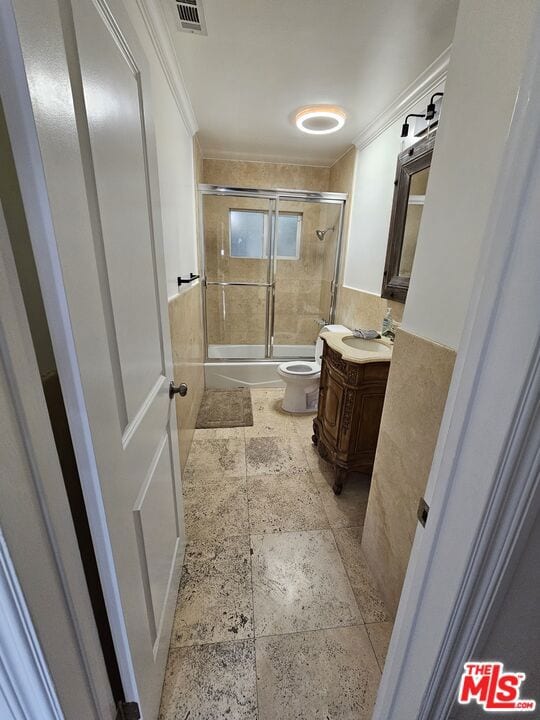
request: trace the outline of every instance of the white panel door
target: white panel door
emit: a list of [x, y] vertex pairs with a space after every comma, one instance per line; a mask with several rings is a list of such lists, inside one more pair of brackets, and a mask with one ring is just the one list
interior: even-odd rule
[[[118, 3], [113, 15], [103, 1], [71, 0], [72, 18], [64, 7], [63, 27], [73, 103], [91, 235], [84, 235], [85, 217], [73, 218], [68, 239], [60, 233], [63, 220], [54, 215], [58, 188], [63, 189], [65, 213], [70, 214], [77, 190], [61, 177], [63, 169], [42, 152], [57, 234], [57, 250], [73, 337], [72, 372], [79, 375], [99, 486], [99, 493], [112, 552], [114, 593], [105, 578], [106, 599], [116, 594], [121, 605], [120, 626], [113, 620], [115, 640], [124, 633], [129, 648], [127, 666], [131, 665], [131, 689], [127, 687], [128, 700], [139, 700], [144, 720], [157, 718], [183, 551], [183, 525], [175, 411], [168, 392], [172, 369], [155, 153], [149, 96], [149, 80], [144, 57], [133, 30]], [[52, 115], [43, 117], [43, 89], [30, 78], [30, 89], [44, 149], [54, 138], [55, 107], [67, 108], [61, 84], [51, 82]], [[68, 384], [64, 388], [77, 451], [78, 440], [76, 399]], [[85, 498], [90, 496], [92, 480], [84, 462], [80, 466]], [[70, 354], [52, 330], [62, 381], [62, 355]], [[66, 141], [66, 163], [74, 146]], [[42, 77], [49, 58], [44, 47]], [[95, 513], [89, 508], [90, 522], [95, 531]]]

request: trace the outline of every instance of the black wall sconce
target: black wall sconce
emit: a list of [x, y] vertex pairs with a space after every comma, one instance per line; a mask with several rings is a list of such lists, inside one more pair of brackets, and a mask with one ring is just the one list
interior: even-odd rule
[[428, 121], [432, 120], [435, 116], [436, 110], [436, 106], [434, 100], [438, 97], [443, 97], [444, 93], [443, 92], [439, 92], [434, 94], [431, 98], [430, 102], [427, 107], [426, 114], [425, 116]]
[[401, 134], [401, 138], [404, 138], [408, 136], [409, 130], [409, 126], [408, 121], [410, 117], [418, 117], [422, 118], [426, 117], [425, 115], [421, 114], [412, 113], [406, 116], [404, 124], [403, 123]]

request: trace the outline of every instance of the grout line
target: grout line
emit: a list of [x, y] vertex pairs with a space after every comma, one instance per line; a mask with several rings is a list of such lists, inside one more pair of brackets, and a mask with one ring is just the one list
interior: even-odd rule
[[308, 633], [325, 632], [325, 631], [359, 627], [364, 627], [364, 623], [350, 623], [350, 624], [327, 626], [320, 628], [299, 630], [297, 631], [256, 636], [254, 640], [270, 638], [275, 638], [294, 635], [302, 635]]
[[247, 440], [244, 444], [246, 475], [246, 495], [248, 522], [249, 540], [248, 538], [249, 549], [250, 571], [251, 591], [252, 607], [251, 611], [252, 617], [253, 639], [253, 650], [255, 677], [256, 703], [256, 712], [257, 720], [259, 717], [259, 687], [257, 667], [257, 658], [255, 642], [255, 610], [254, 593], [253, 570], [253, 556], [251, 526], [251, 522], [247, 481]]
[[233, 638], [210, 642], [199, 642], [187, 645], [170, 645], [169, 652], [187, 650], [194, 648], [204, 648], [219, 645], [223, 645], [243, 643], [255, 643], [255, 636], [251, 637], [243, 638]]
[[292, 534], [319, 533], [332, 531], [332, 528], [328, 527], [322, 528], [314, 528], [302, 530], [290, 530], [267, 532], [254, 532], [250, 533], [250, 536], [255, 536], [259, 537], [268, 536], [280, 536]]
[[352, 623], [350, 624], [327, 626], [319, 628], [308, 628], [301, 630], [290, 632], [269, 634], [243, 638], [233, 638], [204, 643], [204, 642], [195, 643], [188, 645], [179, 645], [171, 646], [170, 650], [179, 650], [187, 648], [195, 648], [234, 643], [251, 642], [255, 643], [257, 639], [275, 638], [306, 634], [307, 633], [314, 633], [358, 627], [364, 627], [363, 623]]
[[[356, 602], [361, 619], [366, 632], [367, 637], [373, 652], [374, 657], [377, 665], [382, 675], [383, 669], [381, 666], [374, 646], [368, 631], [367, 631], [365, 619], [357, 599], [352, 584], [349, 573], [347, 569], [347, 565], [341, 552], [335, 536], [335, 530], [336, 529], [332, 528], [332, 533], [337, 550], [342, 562], [350, 587]], [[376, 624], [374, 623], [368, 623], [371, 624]]]
[[[248, 532], [233, 534], [235, 535], [229, 535], [216, 537], [200, 538], [194, 538], [186, 544], [186, 549], [188, 548], [196, 542], [198, 547], [205, 544], [219, 545], [220, 547], [224, 540], [233, 540], [237, 538], [249, 538], [250, 533]], [[190, 561], [194, 563], [201, 562], [209, 562], [204, 560], [199, 560], [195, 559]]]
[[369, 633], [366, 626], [366, 633], [370, 644], [372, 648], [373, 652], [376, 662], [382, 676], [384, 665], [383, 663], [382, 667], [379, 659]]
[[359, 604], [354, 591], [349, 573], [347, 569], [347, 565], [339, 548], [335, 535], [335, 530], [343, 528], [335, 528], [331, 527], [332, 537], [338, 554], [342, 563], [348, 583], [355, 601], [363, 625], [365, 625], [365, 621]]
[[[225, 535], [203, 538], [193, 538], [193, 541], [197, 541], [199, 543], [220, 543], [221, 541], [237, 537], [255, 536], [274, 535], [283, 535], [303, 533], [326, 532], [330, 531], [333, 535], [335, 530], [346, 530], [357, 529], [357, 528], [348, 526], [335, 528], [330, 525], [324, 527], [303, 529], [287, 530], [275, 530], [264, 532], [259, 532], [250, 530], [244, 533], [238, 533], [231, 535]], [[248, 517], [249, 515], [249, 502], [248, 504]], [[342, 563], [343, 559], [339, 552]], [[273, 476], [264, 476], [268, 478]], [[384, 621], [375, 621], [378, 622], [386, 622]]]
[[301, 635], [308, 633], [314, 633], [358, 627], [358, 628], [365, 627], [363, 623], [352, 623], [341, 625], [334, 625], [317, 628], [308, 628], [296, 631], [263, 635], [253, 635], [253, 637], [243, 638], [232, 638], [225, 640], [221, 640], [205, 643], [201, 642], [188, 645], [183, 645], [171, 646], [171, 650], [180, 650], [185, 648], [202, 647], [234, 643], [249, 642], [255, 643], [256, 640]]

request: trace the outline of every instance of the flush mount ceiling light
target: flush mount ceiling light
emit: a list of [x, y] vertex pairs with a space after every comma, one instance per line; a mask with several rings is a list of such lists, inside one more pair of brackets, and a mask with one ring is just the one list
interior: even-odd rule
[[328, 134], [338, 131], [344, 126], [346, 118], [346, 113], [342, 108], [328, 105], [318, 105], [305, 107], [298, 110], [295, 117], [295, 122], [298, 129], [309, 134], [319, 135]]

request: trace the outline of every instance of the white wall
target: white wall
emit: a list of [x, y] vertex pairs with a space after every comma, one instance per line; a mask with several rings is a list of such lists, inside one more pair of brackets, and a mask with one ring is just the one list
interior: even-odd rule
[[198, 273], [198, 265], [195, 220], [195, 198], [192, 138], [185, 127], [163, 77], [153, 72], [153, 83], [155, 103], [160, 109], [155, 118], [160, 189], [168, 297], [176, 295], [178, 291], [177, 279], [178, 275], [187, 275], [191, 272]]
[[[487, 14], [485, 0], [476, 0], [460, 7], [446, 84], [443, 110], [436, 143], [429, 183], [402, 327], [416, 334], [455, 349], [459, 342], [473, 286], [479, 276], [477, 265], [481, 242], [488, 218], [496, 179], [518, 89], [531, 22], [536, 4], [535, 0], [491, 0]], [[349, 287], [380, 295], [394, 188], [393, 184], [397, 157], [402, 148], [400, 136], [401, 119], [357, 154], [355, 185], [352, 204], [350, 233], [343, 282]], [[424, 111], [426, 103], [422, 102], [416, 110]]]
[[150, 65], [153, 105], [152, 112], [155, 124], [163, 231], [168, 297], [172, 297], [178, 293], [177, 276], [198, 272], [197, 248], [195, 222], [195, 199], [192, 136], [183, 119], [169, 85], [142, 17], [136, 3], [132, 0], [124, 5], [136, 30]]
[[536, 0], [489, 0], [487, 13], [485, 0], [476, 0], [460, 4], [453, 47], [447, 78], [443, 113], [439, 129], [412, 275], [403, 321], [403, 328], [453, 348], [458, 347], [473, 285], [481, 279], [481, 269], [477, 268], [480, 246], [488, 218], [497, 175], [520, 81]]
[[[344, 274], [344, 284], [352, 288], [380, 295], [381, 291], [394, 189], [394, 183], [398, 153], [411, 143], [400, 138], [403, 118], [388, 128], [365, 148], [357, 151], [355, 182], [353, 193], [350, 230]], [[429, 98], [417, 104], [410, 112], [425, 112]], [[443, 83], [432, 92], [438, 92], [445, 88]]]

